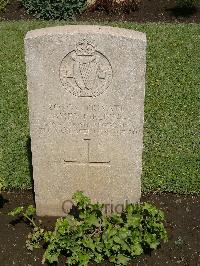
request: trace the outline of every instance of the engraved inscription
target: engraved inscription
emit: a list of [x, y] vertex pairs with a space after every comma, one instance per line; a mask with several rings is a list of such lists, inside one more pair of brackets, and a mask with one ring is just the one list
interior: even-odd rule
[[112, 69], [111, 65], [109, 61], [103, 54], [96, 50], [96, 48], [94, 44], [85, 39], [77, 43], [75, 50], [72, 51], [62, 60], [60, 68], [60, 79], [63, 86], [67, 90], [75, 96], [80, 97], [96, 97], [102, 94], [110, 85], [112, 81]]
[[52, 134], [56, 133], [71, 134], [75, 135], [80, 134], [86, 136], [93, 134], [105, 134], [109, 133], [116, 134], [137, 134], [137, 130], [134, 126], [134, 124], [132, 121], [134, 118], [134, 114], [132, 114], [131, 118], [126, 115], [127, 111], [125, 106], [119, 105], [91, 104], [83, 106], [79, 106], [70, 104], [66, 105], [62, 105], [53, 103], [49, 105], [48, 111], [49, 115], [40, 120], [39, 134]]
[[68, 164], [85, 165], [92, 166], [90, 165], [97, 166], [110, 166], [110, 161], [93, 161], [90, 157], [90, 145], [91, 139], [84, 139], [85, 142], [87, 142], [87, 158], [86, 160], [82, 162], [77, 160], [64, 160], [64, 162]]

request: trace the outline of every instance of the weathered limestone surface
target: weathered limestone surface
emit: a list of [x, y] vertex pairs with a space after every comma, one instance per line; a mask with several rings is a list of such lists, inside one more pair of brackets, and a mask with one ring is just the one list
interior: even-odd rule
[[28, 32], [25, 39], [25, 47], [27, 74], [32, 152], [32, 157], [36, 206], [38, 215], [64, 215], [63, 204], [66, 200], [71, 200], [72, 194], [77, 191], [82, 191], [96, 201], [112, 204], [117, 208], [117, 204], [123, 204], [127, 201], [136, 202], [140, 200], [141, 192], [141, 182], [143, 135], [144, 103], [146, 56], [146, 39], [145, 34], [135, 31], [109, 27], [89, 26], [63, 26], [36, 30]]

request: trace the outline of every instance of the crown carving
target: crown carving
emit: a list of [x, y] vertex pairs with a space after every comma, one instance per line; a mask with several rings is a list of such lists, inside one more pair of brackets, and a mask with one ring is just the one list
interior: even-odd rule
[[90, 42], [85, 39], [81, 40], [81, 41], [77, 43], [76, 48], [76, 54], [79, 56], [93, 56], [95, 53], [95, 46], [94, 44]]

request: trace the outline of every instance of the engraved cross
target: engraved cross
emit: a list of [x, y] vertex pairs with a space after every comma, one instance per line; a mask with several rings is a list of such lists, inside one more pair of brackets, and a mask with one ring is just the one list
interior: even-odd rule
[[95, 161], [91, 160], [90, 155], [90, 143], [91, 139], [85, 139], [83, 140], [87, 142], [87, 160], [82, 162], [75, 160], [64, 160], [65, 163], [72, 164], [81, 165], [85, 165], [92, 166], [90, 165], [99, 166], [109, 166], [110, 168], [110, 161]]

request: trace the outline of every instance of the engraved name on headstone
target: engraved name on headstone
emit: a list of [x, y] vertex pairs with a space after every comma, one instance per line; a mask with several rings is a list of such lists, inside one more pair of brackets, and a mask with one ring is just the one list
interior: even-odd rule
[[135, 31], [109, 27], [89, 26], [63, 26], [36, 30], [28, 32], [25, 39], [25, 47], [27, 74], [31, 141], [34, 185], [37, 214], [58, 216], [66, 214], [62, 204], [71, 199], [74, 192], [82, 191], [94, 201], [116, 206], [131, 202], [140, 201], [141, 191], [144, 103], [146, 57], [146, 39], [145, 34]]

